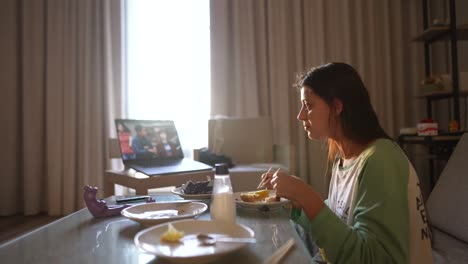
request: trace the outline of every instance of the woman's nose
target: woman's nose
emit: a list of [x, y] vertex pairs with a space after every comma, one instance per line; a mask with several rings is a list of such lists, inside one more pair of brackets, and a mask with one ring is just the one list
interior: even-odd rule
[[303, 107], [302, 106], [297, 116], [297, 118], [299, 121], [303, 121], [305, 120], [304, 115], [305, 112]]

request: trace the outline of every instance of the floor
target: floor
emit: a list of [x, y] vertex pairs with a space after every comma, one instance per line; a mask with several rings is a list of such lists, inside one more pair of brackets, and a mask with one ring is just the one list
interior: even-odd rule
[[40, 214], [33, 216], [27, 216], [19, 215], [4, 217], [5, 216], [0, 217], [0, 245], [23, 234], [27, 233], [47, 224], [56, 220], [61, 217], [55, 217], [49, 216], [45, 214]]

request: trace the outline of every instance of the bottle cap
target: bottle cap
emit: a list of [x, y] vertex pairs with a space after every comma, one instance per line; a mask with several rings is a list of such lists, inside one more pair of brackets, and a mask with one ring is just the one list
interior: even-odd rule
[[215, 164], [215, 174], [218, 175], [225, 175], [229, 174], [229, 171], [228, 164], [224, 163], [217, 163], [219, 164]]

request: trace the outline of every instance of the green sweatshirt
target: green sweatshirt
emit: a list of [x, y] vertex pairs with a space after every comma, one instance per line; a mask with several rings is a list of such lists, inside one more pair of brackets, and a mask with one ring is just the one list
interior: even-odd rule
[[303, 211], [293, 211], [292, 218], [308, 232], [324, 254], [328, 262], [337, 264], [342, 263], [432, 263], [431, 243], [430, 238], [431, 234], [427, 224], [426, 213], [423, 202], [416, 173], [405, 155], [395, 142], [385, 139], [377, 140], [354, 160], [349, 160], [341, 166], [342, 161], [338, 158], [333, 166], [328, 199], [324, 208], [311, 221]]

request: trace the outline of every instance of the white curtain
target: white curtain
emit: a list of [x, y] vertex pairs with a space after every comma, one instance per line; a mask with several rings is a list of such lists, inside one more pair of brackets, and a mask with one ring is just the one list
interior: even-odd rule
[[359, 71], [369, 91], [375, 109], [383, 126], [390, 135], [397, 136], [400, 127], [414, 126], [423, 107], [415, 101], [419, 81], [423, 78], [423, 64], [421, 45], [412, 43], [411, 38], [421, 32], [422, 24], [420, 1], [390, 0], [377, 1], [371, 0], [343, 1], [339, 0], [211, 0], [212, 99], [212, 115], [218, 114], [243, 117], [253, 116], [271, 116], [274, 122], [274, 141], [280, 144], [291, 144], [295, 146], [297, 161], [295, 173], [305, 179], [323, 195], [327, 195], [328, 181], [325, 176], [326, 166], [326, 146], [321, 143], [309, 141], [296, 118], [299, 107], [299, 94], [292, 86], [298, 73], [327, 62], [338, 61], [350, 63]]
[[121, 79], [121, 24], [121, 1], [117, 0], [5, 0], [0, 3], [1, 28], [0, 55], [0, 83], [2, 91], [2, 103], [0, 107], [2, 148], [0, 159], [2, 182], [0, 186], [0, 215], [9, 215], [21, 212], [28, 216], [46, 211], [49, 215], [65, 215], [83, 207], [82, 188], [87, 184], [102, 187], [104, 169], [109, 165], [107, 157], [107, 139], [114, 131], [113, 118], [122, 114]]

